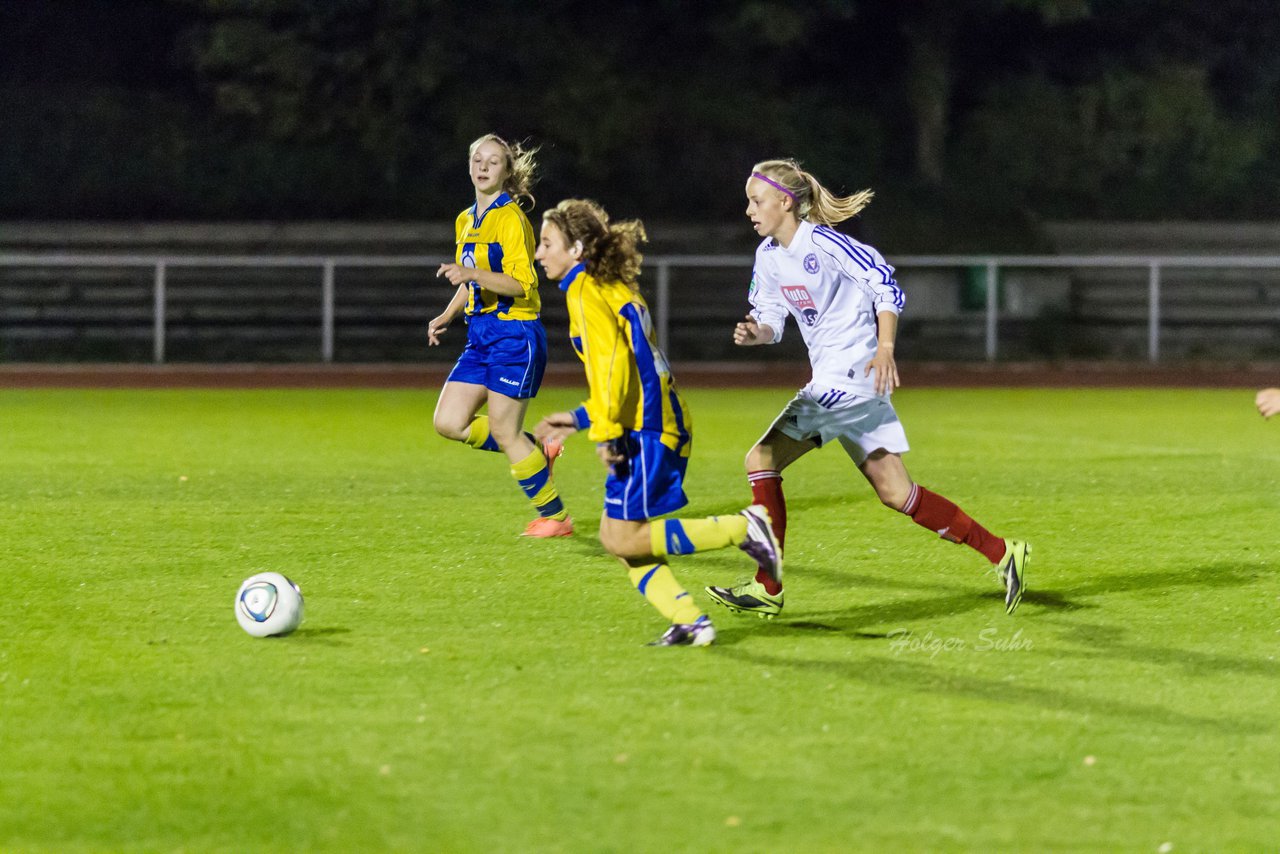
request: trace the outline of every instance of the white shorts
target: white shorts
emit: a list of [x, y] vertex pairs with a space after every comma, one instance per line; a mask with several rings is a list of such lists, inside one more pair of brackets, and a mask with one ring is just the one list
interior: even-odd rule
[[859, 467], [870, 454], [880, 449], [899, 454], [910, 450], [904, 429], [892, 405], [887, 398], [869, 398], [811, 383], [798, 392], [774, 422], [773, 426], [789, 437], [798, 441], [812, 440], [820, 446], [836, 439]]

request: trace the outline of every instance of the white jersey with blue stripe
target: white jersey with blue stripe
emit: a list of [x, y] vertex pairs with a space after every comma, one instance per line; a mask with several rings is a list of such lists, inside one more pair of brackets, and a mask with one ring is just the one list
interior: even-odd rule
[[814, 383], [864, 397], [877, 397], [874, 374], [864, 374], [878, 346], [876, 315], [885, 311], [901, 313], [905, 297], [893, 277], [894, 270], [875, 249], [829, 227], [802, 221], [789, 245], [784, 247], [769, 237], [757, 248], [749, 298], [755, 320], [774, 329], [773, 344], [781, 341], [787, 314], [795, 318], [810, 355]]

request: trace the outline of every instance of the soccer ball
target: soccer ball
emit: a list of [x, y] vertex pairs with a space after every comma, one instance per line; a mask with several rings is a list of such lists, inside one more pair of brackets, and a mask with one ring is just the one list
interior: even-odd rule
[[298, 586], [284, 575], [276, 572], [263, 572], [250, 577], [243, 582], [236, 596], [235, 605], [236, 617], [241, 627], [252, 636], [261, 637], [285, 635], [295, 630], [302, 621], [304, 608], [303, 596]]

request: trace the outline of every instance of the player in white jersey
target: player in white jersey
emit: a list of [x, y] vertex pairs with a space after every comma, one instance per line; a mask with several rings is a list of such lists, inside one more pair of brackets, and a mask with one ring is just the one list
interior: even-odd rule
[[[905, 297], [893, 277], [894, 270], [875, 249], [831, 228], [856, 214], [872, 199], [870, 190], [843, 198], [832, 194], [794, 160], [770, 160], [755, 165], [746, 186], [748, 216], [763, 240], [757, 249], [749, 298], [753, 309], [734, 331], [734, 342], [743, 347], [781, 342], [788, 315], [794, 319], [809, 352], [813, 375], [746, 456], [748, 475], [755, 503], [768, 508], [779, 545], [785, 550], [786, 511], [781, 472], [803, 455], [833, 441], [838, 442], [873, 487], [882, 503], [952, 542], [963, 543], [983, 554], [993, 565], [1005, 588], [1005, 609], [1011, 614], [1021, 601], [1029, 544], [996, 537], [951, 501], [912, 482], [900, 455], [910, 448], [889, 396], [900, 383], [894, 352], [898, 319]], [[733, 587], [707, 587], [713, 599], [732, 610], [771, 618], [783, 609], [781, 578], [761, 572], [753, 579]]]

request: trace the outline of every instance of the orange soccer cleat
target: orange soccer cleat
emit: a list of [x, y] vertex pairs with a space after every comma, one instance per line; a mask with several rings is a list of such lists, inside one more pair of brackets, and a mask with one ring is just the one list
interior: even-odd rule
[[531, 521], [521, 535], [526, 537], [543, 538], [564, 537], [571, 536], [574, 532], [573, 525], [571, 517], [567, 517], [563, 520], [558, 520], [548, 517], [538, 517]]

